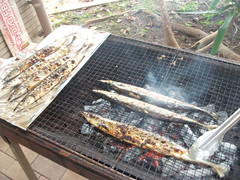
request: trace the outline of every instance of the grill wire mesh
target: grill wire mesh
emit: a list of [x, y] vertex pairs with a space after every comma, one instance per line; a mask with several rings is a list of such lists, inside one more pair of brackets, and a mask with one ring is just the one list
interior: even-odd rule
[[[201, 127], [194, 125], [186, 125], [166, 122], [152, 119], [144, 115], [107, 101], [92, 92], [93, 89], [98, 89], [111, 90], [106, 86], [97, 81], [103, 79], [108, 79], [136, 85], [142, 87], [153, 87], [161, 91], [161, 93], [175, 97], [197, 105], [202, 107], [207, 106], [214, 109], [213, 104], [216, 112], [226, 112], [229, 116], [240, 107], [240, 65], [229, 63], [211, 58], [173, 49], [115, 36], [111, 35], [98, 49], [84, 66], [61, 92], [57, 97], [39, 117], [35, 121], [28, 130], [33, 133], [53, 143], [81, 154], [121, 173], [135, 179], [209, 179], [217, 179], [217, 175], [207, 168], [203, 166], [188, 163], [172, 158], [166, 157], [158, 158], [147, 155], [149, 152], [122, 142], [115, 139], [90, 126], [85, 119], [78, 113], [83, 110], [90, 110], [115, 120], [124, 122], [156, 133], [163, 134], [184, 147], [188, 147], [193, 143], [192, 136], [186, 136], [186, 132], [190, 130], [198, 137], [204, 131]], [[237, 179], [238, 172], [240, 171], [239, 150], [240, 145], [239, 140], [239, 127], [234, 127], [224, 138], [224, 142], [230, 143], [230, 145], [221, 147], [217, 154], [210, 159], [213, 162], [219, 164], [223, 162], [230, 165], [230, 171], [224, 179]], [[196, 119], [204, 123], [214, 123], [211, 118], [198, 114], [199, 118], [194, 117], [194, 112], [182, 112], [186, 115]], [[222, 117], [222, 120], [227, 117]]]

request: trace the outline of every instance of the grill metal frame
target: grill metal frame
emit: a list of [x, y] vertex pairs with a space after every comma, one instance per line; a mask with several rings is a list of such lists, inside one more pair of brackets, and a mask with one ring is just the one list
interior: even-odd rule
[[[103, 146], [102, 142], [120, 144], [111, 137], [96, 130], [96, 137], [81, 134], [81, 127], [86, 122], [78, 111], [84, 110], [84, 105], [89, 105], [95, 100], [100, 98], [92, 92], [92, 89], [100, 89], [107, 88], [97, 81], [100, 79], [109, 79], [124, 82], [142, 87], [150, 82], [147, 77], [150, 73], [159, 81], [153, 82], [157, 87], [164, 88], [170, 86], [179, 87], [187, 98], [188, 102], [196, 102], [200, 106], [204, 106], [214, 103], [217, 111], [225, 111], [230, 115], [240, 107], [240, 89], [240, 64], [194, 53], [161, 46], [126, 38], [110, 35], [107, 39], [98, 49], [90, 59], [68, 84], [48, 107], [34, 122], [27, 131], [48, 141], [62, 148], [85, 157], [85, 158], [95, 162], [102, 167], [106, 167], [110, 171], [117, 172], [118, 176], [127, 177], [137, 179], [150, 179], [163, 178], [159, 171], [150, 164], [148, 168], [144, 163], [121, 162], [121, 157], [125, 152], [125, 150], [118, 150], [113, 153], [109, 153], [103, 152]], [[240, 144], [238, 141], [239, 128], [238, 126], [225, 135], [224, 141], [235, 144], [238, 148], [237, 155], [239, 160], [239, 150]], [[237, 178], [237, 174], [240, 169], [238, 159], [231, 168], [231, 173], [224, 178]], [[168, 135], [177, 132], [169, 128]]]

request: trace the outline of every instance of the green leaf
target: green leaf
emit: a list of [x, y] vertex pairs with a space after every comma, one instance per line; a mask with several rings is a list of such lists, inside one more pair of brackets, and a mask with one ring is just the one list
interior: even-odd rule
[[210, 10], [214, 9], [219, 1], [220, 0], [214, 0], [210, 6], [209, 9]]
[[229, 25], [229, 24], [234, 16], [234, 14], [233, 14], [229, 16], [224, 22], [218, 30], [218, 32], [213, 44], [211, 51], [211, 54], [214, 55], [216, 54], [221, 43], [224, 37], [226, 31]]
[[209, 25], [212, 24], [208, 21], [200, 21], [201, 24]]
[[220, 20], [220, 21], [213, 23], [217, 25], [222, 25], [224, 21], [225, 20]]
[[180, 14], [191, 14], [195, 15], [200, 14], [215, 13], [218, 13], [220, 11], [216, 10], [212, 10], [208, 11], [202, 11], [196, 12], [198, 11], [188, 12], [177, 12]]

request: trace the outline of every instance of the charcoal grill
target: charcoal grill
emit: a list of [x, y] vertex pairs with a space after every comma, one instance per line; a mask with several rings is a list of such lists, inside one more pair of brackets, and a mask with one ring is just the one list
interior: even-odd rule
[[[110, 35], [107, 40], [103, 43], [84, 66], [61, 92], [57, 97], [39, 117], [34, 122], [27, 131], [63, 148], [70, 151], [85, 157], [87, 159], [96, 162], [97, 166], [105, 167], [110, 171], [116, 174], [115, 179], [123, 179], [127, 178], [138, 179], [196, 179], [202, 176], [204, 167], [182, 162], [173, 158], [156, 159], [144, 156], [148, 150], [142, 150], [117, 140], [91, 127], [79, 112], [89, 107], [93, 111], [104, 115], [119, 121], [123, 119], [128, 119], [127, 123], [133, 123], [133, 118], [135, 126], [140, 127], [154, 129], [156, 133], [161, 133], [178, 142], [187, 147], [180, 137], [183, 131], [178, 130], [185, 125], [163, 122], [164, 128], [161, 128], [159, 123], [150, 124], [155, 120], [145, 121], [148, 117], [107, 101], [98, 104], [100, 97], [92, 92], [93, 89], [100, 89], [111, 90], [106, 86], [102, 84], [97, 80], [108, 79], [131, 84], [142, 87], [153, 86], [167, 94], [170, 88], [172, 92], [179, 93], [188, 102], [193, 102], [202, 107], [214, 104], [217, 112], [226, 112], [229, 116], [240, 107], [240, 65], [236, 63], [226, 61], [184, 51], [161, 46], [126, 38]], [[232, 154], [233, 148], [225, 149], [226, 155], [219, 153], [218, 157], [214, 157], [210, 160], [215, 163], [221, 163], [222, 156], [231, 156], [230, 158], [233, 162], [230, 167], [230, 171], [224, 179], [237, 179], [240, 170], [239, 149], [240, 145], [239, 140], [239, 126], [228, 132], [224, 138], [224, 142], [229, 142], [237, 147], [237, 151]], [[189, 127], [199, 135], [203, 130], [200, 126], [189, 125]], [[210, 173], [206, 176], [202, 177], [206, 179], [218, 179], [216, 173]], [[168, 169], [163, 171], [163, 163], [168, 163]], [[203, 123], [205, 119], [200, 119]], [[227, 164], [229, 160], [225, 160]]]

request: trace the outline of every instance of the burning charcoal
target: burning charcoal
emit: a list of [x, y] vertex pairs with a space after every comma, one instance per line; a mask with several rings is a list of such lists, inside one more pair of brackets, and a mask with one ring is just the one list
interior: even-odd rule
[[135, 112], [131, 111], [126, 111], [126, 109], [124, 107], [120, 105], [116, 105], [111, 113], [110, 113], [108, 118], [110, 119], [114, 119], [114, 120], [122, 122], [128, 124], [134, 125], [139, 124], [140, 119], [141, 119], [139, 115]]
[[218, 124], [222, 124], [228, 117], [228, 116], [227, 112], [224, 111], [220, 111], [216, 113], [219, 117], [218, 122]]
[[[189, 117], [195, 119], [204, 121], [205, 124], [215, 124], [217, 123], [213, 120], [214, 119], [205, 113], [198, 111], [192, 111], [194, 112], [190, 113]], [[200, 108], [207, 110], [209, 112], [216, 112], [215, 109], [215, 105], [213, 104], [208, 104], [207, 106], [203, 107]], [[200, 132], [202, 133], [206, 132], [204, 131]], [[198, 106], [197, 103], [196, 106]], [[193, 104], [195, 103], [190, 103]]]
[[162, 176], [166, 177], [170, 175], [174, 175], [178, 176], [179, 171], [183, 170], [184, 168], [185, 170], [186, 164], [184, 162], [177, 160], [173, 158], [162, 158], [161, 160], [163, 165], [162, 172]]
[[85, 105], [84, 108], [85, 111], [89, 111], [93, 112], [98, 113], [103, 116], [107, 114], [111, 109], [111, 103], [108, 101], [104, 99], [99, 99], [95, 101], [93, 101], [92, 105]]
[[[212, 119], [210, 116], [205, 113], [204, 113], [197, 111], [192, 111], [194, 112], [190, 113], [189, 117], [193, 119], [195, 119], [201, 121], [201, 119], [204, 123], [205, 124], [210, 124], [210, 122]], [[213, 122], [215, 123], [214, 120]]]
[[191, 129], [188, 125], [184, 125], [181, 131], [181, 134], [184, 141], [187, 146], [187, 147], [191, 147], [192, 144], [197, 140], [197, 136], [193, 133]]
[[106, 153], [117, 152], [120, 150], [115, 146], [113, 146], [108, 144], [104, 144], [103, 147], [103, 151]]
[[104, 118], [108, 118], [113, 120], [120, 121], [121, 121], [123, 117], [126, 112], [126, 109], [125, 111], [124, 107], [117, 105], [114, 104], [114, 107], [112, 107], [112, 111], [109, 113], [107, 117]]
[[163, 122], [152, 118], [146, 117], [145, 117], [143, 121], [143, 123], [142, 123], [140, 128], [144, 129], [150, 132], [156, 132], [158, 127], [161, 127], [163, 123]]
[[135, 112], [131, 112], [129, 113], [125, 113], [123, 117], [122, 115], [121, 122], [132, 125], [133, 126], [135, 126], [139, 124], [142, 118], [136, 113]]
[[235, 145], [227, 142], [222, 142], [220, 146], [220, 148], [221, 152], [222, 152], [228, 155], [232, 156], [236, 154], [237, 148]]
[[220, 162], [222, 162], [226, 160], [226, 155], [220, 152], [216, 152], [214, 155], [214, 160]]
[[87, 123], [84, 123], [82, 126], [80, 131], [82, 132], [80, 133], [86, 135], [93, 134], [94, 130], [92, 126]]
[[216, 112], [215, 105], [213, 104], [208, 104], [207, 106], [203, 107], [202, 108], [209, 111], [210, 112]]
[[237, 147], [233, 144], [226, 142], [222, 142], [220, 146], [220, 152], [224, 153], [226, 156], [226, 161], [222, 162], [223, 165], [227, 167], [230, 165], [234, 165], [233, 164], [236, 159], [236, 155]]
[[126, 151], [126, 152], [123, 158], [123, 161], [129, 162], [129, 161], [137, 159], [137, 158], [142, 152], [139, 148], [135, 147], [134, 147], [130, 149]]

